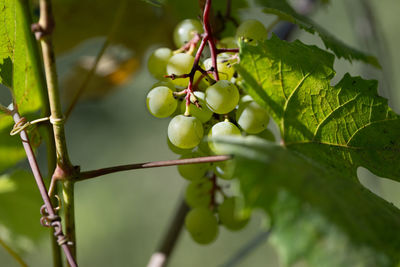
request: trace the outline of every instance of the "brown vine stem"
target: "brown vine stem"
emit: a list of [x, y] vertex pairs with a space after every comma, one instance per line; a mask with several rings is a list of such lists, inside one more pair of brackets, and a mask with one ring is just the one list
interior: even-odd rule
[[[56, 218], [58, 217], [52, 205], [51, 201], [44, 183], [31, 146], [26, 131], [24, 130], [20, 131], [20, 135], [24, 149], [28, 159], [28, 161], [35, 179], [42, 198], [45, 204], [46, 212], [48, 213], [49, 217]], [[54, 233], [57, 238], [58, 243], [62, 248], [66, 256], [68, 262], [71, 267], [76, 267], [77, 265], [74, 258], [71, 250], [66, 241], [67, 241], [63, 233], [62, 228], [60, 221], [55, 220], [50, 224], [54, 229]], [[16, 124], [21, 120], [19, 113], [15, 110], [13, 114], [13, 118]]]
[[64, 207], [65, 212], [64, 214], [66, 231], [66, 235], [71, 244], [70, 250], [72, 255], [72, 259], [76, 259], [75, 217], [74, 211], [73, 184], [72, 179], [76, 172], [69, 159], [66, 142], [64, 127], [64, 118], [62, 112], [59, 93], [55, 57], [52, 41], [52, 32], [54, 28], [54, 19], [50, 0], [40, 0], [40, 15], [39, 22], [32, 25], [32, 29], [35, 33], [36, 37], [41, 42], [43, 60], [45, 72], [50, 110], [51, 115], [50, 120], [53, 126], [53, 129], [57, 159], [57, 165], [51, 180], [57, 179], [64, 182], [63, 185]]
[[[34, 74], [38, 79], [39, 94], [41, 98], [42, 105], [41, 114], [43, 118], [50, 116], [50, 106], [49, 106], [47, 90], [43, 69], [41, 55], [38, 48], [38, 45], [30, 30], [32, 23], [30, 0], [20, 0], [20, 5], [22, 8], [23, 15], [21, 21], [26, 31], [27, 43], [26, 41], [27, 48], [32, 54], [32, 63]], [[50, 179], [56, 165], [56, 158], [55, 145], [52, 127], [51, 124], [43, 124], [38, 127], [42, 130], [41, 133], [46, 144], [48, 174]], [[53, 260], [53, 267], [62, 267], [62, 254], [61, 249], [57, 242], [54, 232], [50, 232]]]
[[190, 209], [181, 196], [179, 202], [179, 206], [172, 219], [169, 225], [168, 230], [165, 235], [162, 241], [158, 250], [152, 254], [147, 267], [163, 267], [167, 266], [170, 257], [177, 242], [182, 229], [186, 215]]
[[182, 159], [162, 161], [158, 161], [134, 164], [122, 165], [111, 167], [88, 171], [81, 172], [79, 177], [74, 181], [81, 181], [86, 180], [104, 175], [113, 173], [118, 172], [139, 169], [162, 167], [181, 165], [190, 164], [194, 164], [212, 162], [226, 161], [227, 160], [232, 159], [232, 155], [219, 155], [215, 156], [210, 156], [194, 158]]
[[1, 239], [0, 240], [0, 244], [22, 267], [28, 267], [28, 266], [20, 256], [10, 247]]

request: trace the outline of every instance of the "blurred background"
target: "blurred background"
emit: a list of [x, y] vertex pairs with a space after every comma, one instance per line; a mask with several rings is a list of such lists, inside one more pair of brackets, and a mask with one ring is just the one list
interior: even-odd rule
[[[76, 91], [83, 82], [104, 42], [109, 39], [109, 45], [87, 89], [71, 114], [66, 126], [67, 141], [71, 160], [85, 171], [115, 165], [178, 158], [168, 148], [166, 141], [167, 119], [156, 119], [148, 113], [145, 104], [146, 94], [156, 80], [147, 72], [146, 65], [147, 58], [151, 51], [160, 46], [172, 46], [172, 33], [174, 25], [187, 16], [196, 17], [198, 9], [186, 10], [187, 1], [175, 1], [179, 6], [156, 7], [141, 1], [128, 1], [122, 10], [116, 0], [60, 0], [53, 1], [56, 24], [54, 39], [64, 107], [69, 106]], [[76, 184], [76, 214], [78, 257], [81, 266], [145, 266], [160, 242], [182, 194], [186, 181], [179, 177], [176, 167], [167, 167], [118, 173]], [[379, 56], [383, 69], [378, 70], [367, 67], [360, 63], [337, 60], [335, 66], [337, 73], [334, 83], [347, 72], [367, 78], [377, 78], [380, 82], [380, 94], [389, 98], [389, 104], [395, 111], [400, 112], [400, 54], [397, 49], [400, 45], [399, 18], [400, 2], [395, 0], [371, 1], [371, 10], [364, 10], [359, 4], [365, 1], [336, 0], [325, 6], [317, 6], [309, 15], [318, 23], [344, 42]], [[221, 228], [219, 237], [212, 245], [204, 246], [194, 243], [185, 230], [182, 235], [170, 261], [170, 267], [223, 266], [247, 243], [266, 231], [268, 223], [264, 215], [256, 211], [247, 227], [242, 231], [233, 233]], [[400, 207], [400, 185], [392, 181], [375, 177], [366, 170], [360, 168], [359, 175], [362, 183], [379, 195]], [[265, 240], [244, 259], [231, 266], [279, 266], [279, 260], [273, 248]], [[23, 257], [32, 266], [51, 266], [51, 252], [48, 235], [44, 234], [40, 242], [29, 248]], [[238, 15], [239, 20], [257, 18], [267, 26], [275, 18], [250, 7], [241, 9]], [[308, 44], [323, 46], [319, 37], [295, 29], [290, 38], [298, 38]], [[4, 250], [0, 249], [0, 266], [19, 266]], [[39, 160], [44, 164], [45, 152], [43, 148], [39, 153]], [[372, 16], [374, 20], [373, 30], [368, 26]], [[302, 1], [294, 2], [301, 5]]]

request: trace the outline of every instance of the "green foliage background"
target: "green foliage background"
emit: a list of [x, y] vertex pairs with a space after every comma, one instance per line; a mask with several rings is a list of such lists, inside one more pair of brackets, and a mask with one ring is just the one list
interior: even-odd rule
[[[174, 167], [117, 174], [77, 184], [76, 189], [76, 201], [78, 245], [78, 258], [82, 266], [144, 266], [166, 228], [184, 183]], [[73, 163], [80, 164], [82, 169], [92, 169], [116, 164], [175, 158], [176, 156], [169, 151], [165, 142], [168, 120], [161, 121], [152, 117], [145, 109], [145, 95], [153, 80], [146, 71], [144, 62], [131, 80], [108, 97], [97, 101], [84, 102], [77, 107], [66, 127], [68, 144]], [[111, 21], [113, 17], [109, 11], [115, 3], [100, 0], [96, 10], [89, 12], [91, 5], [74, 5], [74, 1], [60, 1], [54, 16], [58, 18], [55, 43], [62, 80], [66, 76], [69, 68], [80, 56], [90, 54], [95, 55], [101, 41], [81, 43], [84, 39], [104, 35], [109, 31], [106, 21]], [[228, 258], [245, 242], [264, 229], [261, 213], [256, 213], [250, 225], [243, 231], [239, 233], [222, 232], [216, 243], [206, 247], [199, 246], [192, 242], [186, 232], [177, 247], [170, 266], [218, 266]], [[151, 6], [139, 4], [143, 9], [140, 15], [132, 15], [123, 23], [115, 38], [129, 48], [134, 48], [137, 58], [148, 55], [149, 46], [158, 43], [171, 44], [170, 35], [172, 27], [182, 14], [177, 17], [170, 15], [159, 15]], [[345, 0], [333, 2], [325, 9], [320, 10], [313, 19], [344, 41], [357, 47], [345, 10]], [[380, 2], [375, 8], [388, 42], [393, 58], [393, 73], [400, 73], [400, 55], [395, 52], [400, 43], [400, 38], [397, 34], [397, 12], [400, 8], [397, 0]], [[278, 266], [278, 261], [275, 251], [266, 243], [237, 266]], [[23, 257], [34, 266], [49, 266], [51, 259], [47, 236], [44, 235], [41, 241], [32, 246]], [[364, 176], [363, 181], [372, 186], [375, 191], [390, 201], [399, 204], [400, 200], [395, 197], [400, 191], [400, 186], [392, 182], [376, 180], [369, 174]], [[362, 71], [361, 64], [356, 62], [352, 66], [340, 59], [335, 65], [338, 79], [347, 71], [357, 76]], [[382, 92], [391, 97], [389, 102], [394, 110], [400, 111], [400, 95], [396, 89], [400, 87], [400, 79], [394, 81], [391, 92]], [[316, 36], [304, 33], [298, 33], [305, 43], [323, 44]], [[0, 262], [6, 266], [16, 266], [12, 259], [0, 248]], [[259, 17], [268, 23], [271, 19], [254, 10], [250, 13], [242, 13], [243, 18]], [[39, 158], [43, 160], [44, 151], [39, 149]], [[309, 214], [312, 219], [317, 221], [322, 219]], [[143, 37], [144, 42], [136, 40], [138, 35]], [[160, 20], [169, 22], [160, 27]], [[131, 27], [132, 20], [140, 27]], [[283, 195], [279, 199], [291, 198]], [[129, 8], [127, 13], [136, 12]], [[68, 24], [71, 20], [76, 24]], [[64, 84], [64, 90], [68, 90]]]

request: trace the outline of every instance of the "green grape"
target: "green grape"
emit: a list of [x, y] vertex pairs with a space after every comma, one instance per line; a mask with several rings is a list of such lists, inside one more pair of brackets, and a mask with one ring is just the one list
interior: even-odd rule
[[167, 143], [169, 148], [173, 153], [181, 155], [185, 154], [190, 153], [192, 149], [183, 149], [179, 148], [172, 144], [168, 137], [167, 138]]
[[240, 104], [236, 113], [236, 120], [240, 127], [245, 131], [250, 134], [256, 134], [261, 132], [267, 128], [269, 120], [269, 116], [267, 111], [253, 100]]
[[[181, 75], [190, 73], [191, 70], [194, 62], [194, 57], [188, 54], [183, 53], [180, 53], [173, 55], [169, 60], [166, 67], [168, 76], [173, 74], [177, 75]], [[178, 86], [187, 87], [187, 86], [189, 82], [189, 78], [177, 78], [173, 80], [170, 81], [174, 84]]]
[[219, 231], [217, 219], [209, 209], [202, 207], [192, 209], [186, 216], [185, 221], [186, 230], [187, 229], [194, 241], [200, 244], [207, 244], [211, 243], [215, 240], [217, 236]]
[[209, 145], [207, 138], [207, 136], [204, 136], [200, 142], [198, 146], [198, 148], [199, 152], [200, 152], [205, 155], [209, 155], [212, 154], [210, 150]]
[[239, 105], [244, 104], [244, 103], [254, 101], [252, 97], [249, 95], [245, 95], [241, 97], [239, 101]]
[[274, 134], [268, 129], [265, 129], [265, 130], [255, 135], [257, 136], [264, 139], [269, 141], [274, 142], [276, 141]]
[[223, 203], [219, 206], [218, 211], [218, 215], [220, 220], [225, 227], [230, 230], [235, 231], [239, 230], [245, 227], [249, 220], [249, 215], [242, 215], [237, 213], [237, 209], [236, 205], [237, 205], [238, 198], [234, 197], [228, 197], [230, 198], [225, 198]]
[[212, 127], [208, 134], [208, 138], [210, 138], [209, 145], [211, 151], [217, 154], [221, 154], [224, 153], [224, 144], [218, 143], [214, 141], [212, 141], [212, 138], [224, 136], [241, 136], [241, 133], [239, 129], [232, 123], [227, 121], [223, 121], [216, 124]]
[[159, 48], [154, 51], [150, 56], [148, 60], [148, 69], [151, 74], [156, 78], [160, 80], [166, 79], [164, 77], [165, 74], [166, 76], [166, 67], [169, 60], [173, 53], [172, 53], [171, 49], [162, 47], [164, 48]]
[[[225, 80], [230, 80], [233, 76], [235, 71], [232, 64], [235, 63], [230, 59], [229, 55], [223, 54], [217, 56], [217, 68], [219, 73], [220, 79]], [[207, 58], [203, 63], [204, 67], [206, 70], [210, 70], [212, 67], [212, 60], [211, 58]]]
[[214, 167], [214, 171], [217, 176], [222, 179], [226, 180], [230, 180], [234, 178], [234, 176], [233, 178], [235, 168], [235, 164], [233, 160], [229, 160], [227, 161], [226, 161], [215, 163]]
[[190, 19], [186, 19], [182, 21], [175, 27], [173, 34], [173, 36], [174, 44], [179, 48], [181, 47], [191, 40], [195, 35], [195, 33], [202, 33], [203, 29], [202, 25], [198, 20]]
[[147, 97], [147, 107], [150, 113], [154, 116], [158, 118], [164, 118], [169, 116], [176, 110], [178, 102], [174, 97], [171, 89], [167, 87], [163, 86], [153, 88], [148, 94]]
[[169, 81], [167, 80], [163, 81], [159, 81], [153, 84], [151, 88], [150, 89], [150, 90], [156, 87], [163, 86], [170, 88], [172, 91], [176, 91], [175, 85]]
[[[186, 179], [191, 181], [200, 179], [205, 176], [210, 167], [210, 163], [199, 163], [197, 164], [191, 164], [179, 165], [177, 166], [178, 170], [178, 171], [182, 177]], [[194, 153], [188, 153], [183, 155], [180, 159], [184, 159], [200, 157], [202, 156], [201, 154], [197, 152], [192, 152]]]
[[[195, 91], [194, 94], [196, 98], [199, 102], [201, 108], [199, 108], [195, 105], [193, 104], [194, 100], [194, 99], [191, 94], [191, 103], [189, 109], [190, 107], [190, 115], [191, 115], [197, 118], [203, 123], [204, 123], [210, 120], [212, 116], [213, 112], [208, 108], [205, 102], [205, 96], [204, 92], [199, 91]], [[185, 113], [186, 107], [186, 100], [182, 101], [180, 105], [181, 113]]]
[[232, 83], [226, 80], [220, 80], [206, 89], [205, 95], [205, 99], [208, 106], [212, 111], [218, 114], [227, 114], [235, 108], [239, 101], [239, 92], [236, 86]]
[[222, 38], [217, 45], [217, 48], [238, 48], [237, 39], [234, 37], [224, 37], [226, 38]]
[[247, 43], [254, 44], [258, 41], [264, 40], [268, 37], [268, 33], [266, 29], [262, 23], [256, 20], [247, 20], [240, 24], [238, 28], [237, 27], [236, 38], [238, 39], [243, 38], [249, 42]]
[[186, 149], [193, 148], [199, 144], [203, 136], [203, 127], [201, 121], [195, 117], [190, 117], [182, 115], [176, 115], [170, 122], [168, 128], [168, 137], [172, 144], [179, 148]]
[[212, 181], [205, 177], [198, 180], [194, 181], [193, 181], [187, 186], [185, 194], [185, 198], [186, 202], [189, 206], [193, 208], [200, 207], [207, 207], [210, 205], [211, 201], [211, 192], [213, 185]]

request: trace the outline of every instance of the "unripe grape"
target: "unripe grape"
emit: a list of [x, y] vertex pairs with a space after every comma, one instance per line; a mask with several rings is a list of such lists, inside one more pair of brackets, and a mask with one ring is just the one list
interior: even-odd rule
[[[191, 181], [196, 180], [203, 178], [209, 169], [210, 167], [210, 163], [198, 163], [194, 164], [189, 164], [179, 165], [177, 166], [178, 170], [178, 171], [182, 177], [186, 179]], [[192, 152], [194, 153], [188, 153], [183, 155], [180, 159], [184, 159], [200, 157], [202, 156], [201, 154], [197, 152]]]
[[218, 215], [220, 220], [225, 227], [230, 230], [235, 231], [239, 230], [245, 227], [247, 224], [249, 220], [249, 215], [242, 215], [237, 212], [237, 203], [238, 199], [235, 197], [231, 197], [229, 198], [225, 198], [224, 202], [219, 206], [218, 211]]
[[164, 86], [170, 88], [173, 92], [176, 91], [175, 85], [170, 81], [169, 80], [165, 80], [163, 81], [159, 81], [155, 83], [151, 86], [150, 90], [157, 87], [162, 86]]
[[269, 141], [274, 142], [276, 141], [274, 134], [268, 129], [265, 129], [265, 130], [255, 135], [257, 136], [264, 139]]
[[225, 149], [224, 148], [224, 144], [213, 141], [212, 140], [212, 139], [216, 137], [227, 136], [241, 136], [241, 133], [239, 129], [232, 123], [227, 121], [223, 121], [216, 124], [212, 127], [207, 136], [211, 139], [209, 143], [210, 150], [217, 154], [222, 153], [224, 153]]
[[208, 106], [212, 111], [218, 114], [227, 114], [235, 108], [239, 101], [239, 92], [236, 86], [232, 83], [226, 80], [220, 80], [206, 89], [205, 95], [205, 99]]
[[210, 205], [211, 201], [211, 192], [213, 185], [212, 181], [205, 177], [198, 180], [194, 181], [193, 181], [187, 186], [185, 194], [185, 198], [186, 202], [189, 206], [193, 208], [200, 207], [207, 207]]
[[240, 127], [245, 131], [250, 134], [256, 134], [261, 132], [267, 128], [269, 120], [269, 116], [267, 111], [257, 103], [253, 101], [249, 101], [243, 103], [239, 105], [238, 109], [236, 112], [236, 120]]
[[257, 20], [248, 20], [243, 22], [242, 22], [237, 29], [236, 36], [237, 39], [243, 38], [249, 42], [247, 43], [254, 44], [258, 41], [264, 40], [268, 37], [268, 33], [266, 29], [262, 23]]
[[168, 147], [173, 153], [181, 155], [185, 154], [190, 153], [192, 149], [183, 149], [179, 148], [172, 144], [168, 137], [167, 138], [167, 143]]
[[217, 45], [217, 48], [238, 48], [238, 46], [237, 39], [234, 37], [224, 37], [226, 38], [222, 38]]
[[244, 103], [254, 101], [252, 97], [249, 95], [245, 95], [241, 97], [239, 101], [239, 105], [244, 104]]
[[168, 137], [172, 144], [178, 147], [178, 148], [187, 149], [193, 148], [199, 144], [203, 136], [203, 127], [201, 121], [195, 117], [190, 117], [182, 115], [176, 115], [170, 122], [168, 128]]
[[148, 69], [151, 74], [156, 78], [161, 80], [164, 79], [164, 75], [166, 75], [166, 67], [169, 60], [172, 55], [172, 53], [171, 49], [163, 47], [164, 48], [159, 48], [154, 51], [150, 56], [148, 62]]
[[191, 210], [186, 216], [185, 221], [185, 225], [187, 229], [194, 241], [200, 244], [208, 244], [214, 241], [218, 234], [218, 223], [216, 218], [210, 210], [206, 208], [202, 207], [198, 207]]
[[214, 171], [217, 176], [222, 179], [226, 180], [230, 180], [234, 178], [233, 176], [234, 174], [235, 167], [235, 163], [233, 160], [229, 160], [227, 161], [219, 162], [215, 163], [214, 167]]
[[[233, 61], [229, 59], [229, 56], [225, 55], [218, 55], [217, 60], [217, 67], [220, 79], [222, 80], [226, 80], [230, 81], [233, 76], [235, 71], [232, 64], [234, 63]], [[203, 64], [206, 70], [210, 70], [212, 67], [212, 59], [210, 58], [206, 58], [208, 59], [204, 60]]]
[[[194, 57], [188, 54], [184, 53], [180, 53], [173, 55], [169, 60], [166, 67], [166, 68], [168, 76], [173, 74], [178, 75], [189, 74], [192, 68], [194, 61]], [[178, 78], [171, 80], [172, 83], [179, 86], [186, 87], [187, 87], [189, 80], [189, 78]]]
[[164, 118], [170, 116], [176, 109], [178, 103], [176, 99], [174, 98], [173, 93], [171, 89], [165, 86], [154, 87], [148, 94], [147, 97], [147, 107], [150, 113], [154, 116], [158, 118]]
[[[205, 102], [205, 96], [204, 92], [199, 91], [195, 91], [194, 94], [199, 103], [201, 107], [202, 108], [198, 108], [194, 103], [193, 105], [194, 99], [191, 94], [191, 103], [189, 109], [190, 107], [190, 115], [191, 115], [197, 118], [203, 123], [204, 123], [210, 120], [212, 116], [213, 112], [208, 108]], [[181, 102], [180, 110], [181, 108], [181, 113], [185, 113], [186, 107], [186, 102], [185, 100]]]
[[188, 42], [194, 37], [196, 33], [202, 33], [203, 29], [202, 25], [198, 20], [190, 19], [186, 19], [182, 21], [175, 27], [173, 35], [174, 44], [179, 48], [186, 44]]

